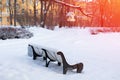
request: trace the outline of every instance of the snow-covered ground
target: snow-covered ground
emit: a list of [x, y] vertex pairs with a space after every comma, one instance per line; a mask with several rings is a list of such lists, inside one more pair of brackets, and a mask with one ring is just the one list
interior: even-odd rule
[[[34, 28], [30, 28], [30, 31], [34, 33], [34, 37], [33, 37], [29, 39], [16, 39], [4, 40], [0, 40], [0, 80], [120, 80], [120, 41], [120, 33], [101, 33], [97, 35], [91, 35], [89, 31], [89, 28], [82, 29], [78, 28], [70, 28], [72, 29], [66, 28], [57, 28], [53, 31], [41, 28], [40, 28], [32, 27]], [[63, 51], [68, 63], [73, 64], [79, 62], [83, 62], [84, 64], [84, 68], [82, 72], [83, 73], [78, 73], [77, 74], [75, 70], [71, 71], [68, 71], [66, 75], [62, 75], [62, 66], [58, 67], [56, 63], [50, 63], [49, 67], [47, 69], [45, 66], [45, 61], [43, 61], [41, 57], [36, 60], [32, 60], [32, 57], [29, 57], [27, 53], [27, 47], [29, 43], [34, 43], [58, 49]]]

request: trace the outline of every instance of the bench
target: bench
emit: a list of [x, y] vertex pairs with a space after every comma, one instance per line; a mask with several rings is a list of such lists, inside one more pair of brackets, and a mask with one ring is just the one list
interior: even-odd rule
[[43, 61], [44, 59], [46, 63], [45, 66], [48, 67], [50, 63], [50, 62], [54, 62], [57, 61], [58, 62], [58, 66], [61, 66], [62, 63], [63, 67], [63, 74], [66, 74], [67, 70], [77, 69], [77, 73], [81, 73], [83, 69], [83, 63], [79, 63], [72, 65], [68, 64], [68, 62], [67, 62], [63, 53], [63, 52], [60, 51], [52, 48], [44, 47], [42, 46], [29, 44], [28, 47], [29, 51], [28, 49], [28, 55], [33, 57], [33, 61], [34, 60], [38, 57], [43, 57]]

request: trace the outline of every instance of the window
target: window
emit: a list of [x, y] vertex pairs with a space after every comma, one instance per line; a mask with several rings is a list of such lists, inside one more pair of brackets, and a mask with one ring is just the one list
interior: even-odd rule
[[32, 10], [30, 8], [29, 10], [30, 14], [32, 14]]
[[30, 4], [34, 3], [32, 1], [32, 0], [30, 0]]
[[9, 12], [9, 8], [7, 6], [6, 10], [8, 14]]
[[2, 0], [0, 0], [0, 4], [2, 4]]
[[16, 5], [16, 9], [19, 9], [20, 8], [18, 2]]
[[2, 22], [2, 17], [0, 17], [0, 22]]
[[38, 14], [38, 10], [36, 10], [36, 14]]
[[25, 1], [26, 0], [22, 0], [23, 5]]
[[22, 9], [22, 14], [24, 14], [24, 9]]
[[7, 22], [9, 22], [9, 17], [7, 17]]
[[2, 5], [2, 1], [0, 0], [0, 8]]
[[9, 0], [6, 0], [6, 5], [9, 6]]
[[39, 1], [37, 0], [36, 1], [36, 6], [38, 6]]

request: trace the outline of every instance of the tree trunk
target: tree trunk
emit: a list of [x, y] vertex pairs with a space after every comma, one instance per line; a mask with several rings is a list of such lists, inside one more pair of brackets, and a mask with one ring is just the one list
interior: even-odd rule
[[12, 17], [13, 13], [12, 10], [11, 1], [9, 0], [9, 9], [10, 15], [9, 13], [10, 17], [10, 25], [13, 25], [12, 21]]
[[25, 12], [26, 16], [26, 24], [28, 27], [29, 24], [29, 20], [28, 22], [29, 18], [28, 20], [29, 16], [28, 18], [28, 0], [26, 0], [26, 14]]
[[104, 18], [103, 12], [103, 8], [104, 7], [100, 6], [100, 26], [103, 27], [104, 26], [103, 21], [103, 16]]
[[[47, 1], [46, 0], [44, 1], [41, 0], [41, 7], [42, 5], [41, 10], [41, 25], [44, 29], [45, 26], [47, 14], [48, 11], [52, 1], [51, 0]], [[48, 2], [48, 3], [47, 4], [47, 2]]]
[[43, 0], [41, 0], [41, 10], [40, 21], [40, 26], [43, 27]]
[[37, 22], [36, 13], [36, 0], [34, 0], [34, 24], [36, 27], [36, 20]]
[[17, 0], [14, 0], [14, 26], [16, 26], [16, 4]]

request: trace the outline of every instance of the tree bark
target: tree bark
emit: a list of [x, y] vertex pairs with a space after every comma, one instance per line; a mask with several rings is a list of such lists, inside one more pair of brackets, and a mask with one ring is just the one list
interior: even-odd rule
[[36, 20], [37, 22], [36, 13], [36, 0], [34, 0], [34, 24], [36, 27]]
[[17, 0], [14, 0], [14, 26], [16, 26], [16, 6]]
[[10, 25], [13, 25], [12, 20], [13, 11], [12, 10], [11, 1], [9, 0], [9, 9], [10, 21]]
[[[52, 1], [51, 0], [45, 1], [47, 0], [42, 1], [44, 0], [41, 0], [41, 7], [42, 5], [41, 10], [41, 25], [44, 29], [45, 26], [47, 14], [48, 11]], [[47, 2], [48, 2], [48, 3], [47, 4]], [[44, 9], [43, 10], [43, 8], [44, 8]]]

